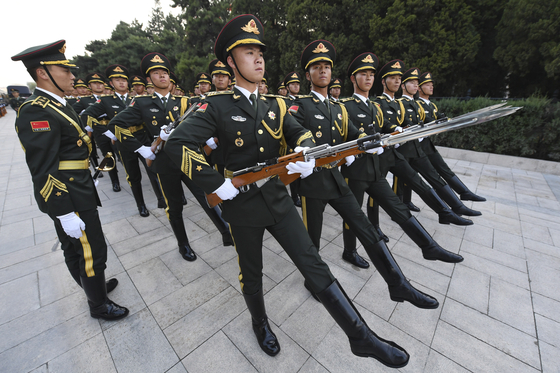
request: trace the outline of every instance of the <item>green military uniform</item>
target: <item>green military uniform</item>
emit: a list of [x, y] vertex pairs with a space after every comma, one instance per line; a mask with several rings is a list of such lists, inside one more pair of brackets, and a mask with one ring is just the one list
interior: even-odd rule
[[[12, 109], [16, 111], [18, 111], [20, 106], [25, 102], [25, 99], [23, 97], [19, 96], [17, 98], [15, 97], [10, 98], [9, 102]], [[19, 92], [18, 90], [12, 89], [12, 92]]]
[[[102, 153], [104, 157], [110, 152], [114, 154], [114, 151], [111, 143], [111, 139], [103, 134], [107, 129], [108, 119], [105, 113], [95, 118], [83, 116], [84, 111], [91, 106], [95, 105], [100, 100], [101, 97], [94, 94], [88, 96], [80, 97], [78, 101], [73, 106], [74, 110], [83, 117], [83, 125], [92, 128], [95, 141], [95, 143]], [[116, 162], [113, 169], [109, 173], [113, 187], [113, 191], [120, 192], [120, 182], [118, 178], [118, 172]], [[88, 85], [92, 82], [104, 83], [104, 77], [98, 73], [89, 73], [85, 80]], [[108, 166], [113, 166], [113, 164], [109, 164]]]
[[[79, 117], [63, 98], [54, 93], [38, 87], [33, 94], [20, 108], [15, 125], [32, 178], [34, 193], [39, 209], [52, 219], [64, 254], [67, 267], [77, 283], [83, 287], [88, 299], [91, 317], [113, 320], [119, 319], [128, 315], [128, 309], [118, 306], [107, 298], [107, 285], [113, 289], [118, 282], [113, 280], [106, 284], [104, 272], [107, 258], [107, 248], [97, 209], [101, 204], [89, 168], [88, 157], [91, 151], [91, 141], [82, 128]], [[64, 56], [66, 45], [64, 39], [54, 43], [30, 48], [11, 58], [16, 61], [22, 60], [29, 70], [44, 66], [52, 84], [62, 93], [63, 91], [52, 77], [46, 65], [54, 65], [64, 67], [75, 67]], [[81, 237], [75, 238], [68, 235], [60, 219], [69, 215], [75, 219], [74, 213], [86, 225], [81, 230]]]
[[[301, 207], [301, 200], [299, 192], [299, 189], [301, 182], [300, 178], [290, 184], [290, 193], [295, 206]], [[295, 83], [301, 84], [302, 77], [298, 72], [292, 71], [285, 76], [283, 82], [286, 89], [288, 89], [288, 84]], [[288, 90], [285, 99], [287, 106], [290, 107], [296, 99], [297, 97], [291, 94], [289, 90]], [[293, 150], [291, 149], [288, 151], [293, 152]]]

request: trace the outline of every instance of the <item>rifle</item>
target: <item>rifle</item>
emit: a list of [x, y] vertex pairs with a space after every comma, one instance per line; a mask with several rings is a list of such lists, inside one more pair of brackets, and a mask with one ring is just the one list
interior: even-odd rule
[[[115, 166], [116, 162], [114, 157], [113, 156], [112, 152], [107, 152], [105, 156], [99, 165], [96, 169], [96, 171], [92, 178], [94, 182], [98, 177], [102, 171], [103, 171], [107, 172], [112, 170]], [[111, 160], [113, 161], [113, 166], [110, 166], [106, 167], [106, 165], [110, 159]]]
[[[171, 112], [169, 112], [169, 117], [174, 121], [163, 130], [168, 134], [184, 120], [194, 109], [199, 107], [200, 103], [196, 105], [194, 103], [189, 109], [185, 111], [185, 113], [176, 120], [173, 120], [173, 116]], [[151, 147], [152, 152], [157, 155], [162, 148], [163, 148], [164, 142], [158, 134], [158, 137], [152, 142]], [[146, 159], [147, 166], [151, 166], [154, 160]]]
[[[262, 185], [272, 177], [279, 176], [285, 186], [299, 178], [301, 174], [289, 174], [286, 165], [291, 162], [314, 160], [316, 168], [328, 165], [330, 168], [339, 166], [339, 161], [349, 156], [362, 153], [369, 149], [391, 146], [423, 137], [471, 126], [512, 114], [521, 108], [519, 107], [503, 107], [499, 107], [475, 113], [469, 113], [457, 118], [436, 120], [427, 124], [410, 126], [401, 132], [394, 132], [390, 134], [381, 135], [378, 133], [333, 146], [326, 144], [307, 149], [298, 153], [293, 153], [285, 156], [274, 158], [240, 170], [233, 172], [232, 184], [243, 192], [248, 190], [247, 185], [255, 183]], [[213, 207], [222, 201], [216, 194], [212, 193], [206, 196], [209, 207]]]

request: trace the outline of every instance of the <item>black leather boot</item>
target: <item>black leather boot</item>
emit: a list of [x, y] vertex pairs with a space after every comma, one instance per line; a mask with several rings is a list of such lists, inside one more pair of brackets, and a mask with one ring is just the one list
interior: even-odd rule
[[[115, 289], [118, 284], [118, 280], [115, 278], [111, 278], [113, 279], [109, 279], [106, 283], [106, 287], [107, 293], [109, 293]], [[80, 270], [78, 269], [69, 269], [69, 271], [76, 283], [81, 287], [82, 287], [80, 274]]]
[[343, 226], [343, 238], [344, 248], [342, 256], [342, 259], [360, 268], [369, 268], [369, 263], [364, 259], [357, 253], [356, 244], [356, 237], [352, 231]]
[[441, 199], [437, 194], [433, 188], [422, 194], [420, 196], [423, 200], [432, 210], [438, 214], [440, 224], [451, 224], [463, 226], [469, 225], [473, 225], [472, 220], [466, 219], [459, 216], [452, 211]]
[[262, 288], [260, 291], [252, 295], [244, 294], [244, 298], [252, 318], [252, 326], [260, 348], [267, 354], [271, 356], [276, 356], [280, 351], [280, 346], [276, 337], [270, 327], [266, 313]]
[[464, 205], [450, 187], [448, 184], [443, 187], [437, 188], [436, 191], [443, 201], [445, 201], [452, 209], [455, 213], [459, 215], [474, 216], [478, 216], [482, 215], [481, 212], [474, 210], [470, 209]]
[[411, 211], [415, 212], [419, 212], [421, 210], [411, 202], [412, 194], [412, 189], [405, 184], [404, 186], [403, 184], [403, 197], [402, 195], [403, 202], [408, 208]]
[[118, 320], [126, 317], [129, 313], [128, 309], [117, 304], [110, 300], [107, 296], [105, 277], [104, 273], [102, 272], [93, 277], [81, 277], [81, 283], [88, 300], [90, 311], [90, 315], [94, 318], [100, 318], [106, 320]]
[[374, 333], [367, 325], [342, 288], [336, 280], [328, 288], [317, 294], [317, 295], [329, 313], [349, 338], [352, 354], [362, 357], [372, 357], [388, 367], [397, 368], [407, 366], [410, 356], [404, 349], [395, 343], [381, 338]]
[[221, 209], [217, 206], [211, 209], [209, 208], [204, 208], [210, 218], [214, 224], [218, 229], [222, 236], [223, 246], [233, 246], [234, 244], [229, 228], [229, 225], [222, 219], [221, 214]]
[[365, 248], [373, 264], [388, 285], [391, 300], [398, 302], [407, 301], [419, 308], [430, 309], [436, 309], [439, 305], [437, 299], [420, 291], [412, 286], [405, 277], [386, 245], [382, 240], [374, 244]]
[[416, 218], [413, 216], [408, 220], [400, 225], [404, 231], [422, 250], [424, 258], [428, 260], [438, 260], [449, 263], [458, 263], [464, 260], [462, 256], [451, 252], [444, 249], [433, 239]]
[[370, 197], [367, 204], [367, 214], [368, 218], [374, 227], [380, 238], [384, 240], [387, 244], [389, 241], [389, 237], [383, 233], [379, 225], [379, 206], [377, 202]]
[[182, 196], [182, 205], [188, 205], [186, 204], [188, 203], [186, 198], [183, 191]]
[[448, 182], [449, 186], [457, 193], [460, 195], [460, 200], [466, 200], [480, 202], [486, 201], [486, 198], [477, 195], [470, 191], [466, 185], [455, 175]]
[[109, 170], [109, 174], [113, 187], [113, 191], [115, 192], [119, 192], [121, 191], [120, 182], [118, 178], [118, 174], [116, 166], [110, 172]]
[[182, 219], [170, 220], [170, 224], [175, 235], [178, 243], [179, 251], [184, 260], [193, 261], [197, 259], [195, 252], [192, 249], [189, 244], [185, 228], [184, 223]]
[[131, 187], [132, 193], [137, 205], [140, 216], [144, 217], [148, 217], [149, 216], [149, 212], [145, 204], [141, 184], [134, 184], [136, 185], [131, 185]]

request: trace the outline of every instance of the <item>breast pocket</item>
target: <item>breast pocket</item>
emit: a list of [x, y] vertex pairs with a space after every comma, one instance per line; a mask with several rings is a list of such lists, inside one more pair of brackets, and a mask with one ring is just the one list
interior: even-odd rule
[[241, 119], [245, 117], [236, 117], [237, 120], [231, 119], [228, 122], [225, 127], [225, 138], [220, 138], [220, 145], [224, 145], [228, 154], [235, 155], [248, 154], [255, 151], [255, 146], [257, 145], [255, 135], [255, 129], [254, 120], [251, 118], [245, 118], [245, 122]]

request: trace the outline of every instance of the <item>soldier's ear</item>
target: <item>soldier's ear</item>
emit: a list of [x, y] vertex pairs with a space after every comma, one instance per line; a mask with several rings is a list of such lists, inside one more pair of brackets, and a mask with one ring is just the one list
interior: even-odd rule
[[[236, 68], [235, 64], [234, 64], [232, 56], [229, 54], [228, 53], [227, 59], [226, 61], [228, 65], [232, 70]], [[234, 51], [230, 52], [233, 53], [233, 52]]]
[[311, 78], [309, 73], [307, 70], [305, 74], [307, 80], [311, 82]]

